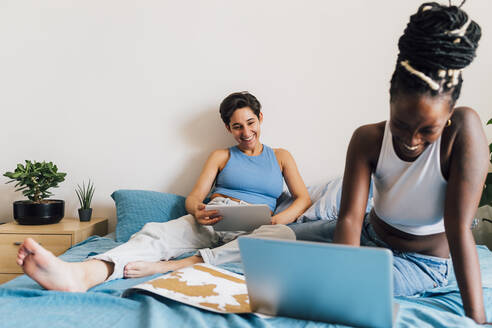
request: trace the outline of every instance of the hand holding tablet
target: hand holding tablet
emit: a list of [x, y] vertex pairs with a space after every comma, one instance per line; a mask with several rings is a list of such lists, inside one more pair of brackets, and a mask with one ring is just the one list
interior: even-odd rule
[[218, 212], [219, 211], [213, 210], [207, 210], [205, 204], [198, 204], [197, 209], [193, 215], [198, 223], [202, 225], [213, 225], [220, 221], [222, 218]]

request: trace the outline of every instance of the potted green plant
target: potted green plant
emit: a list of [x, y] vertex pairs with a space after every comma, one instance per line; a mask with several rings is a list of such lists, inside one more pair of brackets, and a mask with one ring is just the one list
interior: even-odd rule
[[22, 191], [23, 195], [29, 199], [13, 202], [13, 210], [14, 218], [19, 224], [28, 225], [32, 225], [51, 224], [59, 222], [64, 216], [64, 208], [65, 202], [62, 200], [46, 199], [53, 194], [48, 189], [55, 188], [65, 179], [66, 173], [58, 172], [58, 167], [51, 162], [39, 162], [26, 160], [24, 165], [18, 164], [14, 172], [5, 172], [4, 176], [11, 179], [5, 183], [15, 182], [16, 191]]
[[[492, 172], [489, 172], [487, 175], [483, 191], [480, 202], [479, 207], [486, 206], [484, 205], [492, 206]], [[491, 164], [492, 162], [492, 143], [490, 143], [489, 146], [489, 160]], [[487, 125], [491, 125], [492, 123], [492, 119], [490, 119], [487, 123]]]
[[91, 203], [95, 189], [93, 183], [89, 180], [87, 187], [83, 181], [82, 188], [79, 184], [75, 190], [80, 204], [80, 208], [78, 209], [79, 217], [80, 221], [90, 221], [92, 213]]
[[[492, 251], [492, 221], [490, 216], [492, 212], [492, 172], [488, 172], [481, 197], [478, 210], [477, 211], [477, 216], [474, 220], [473, 225], [474, 228], [473, 233], [477, 244], [484, 244], [488, 246]], [[489, 145], [489, 158], [491, 164], [492, 162], [492, 142]], [[492, 118], [487, 122], [487, 126], [492, 124]]]

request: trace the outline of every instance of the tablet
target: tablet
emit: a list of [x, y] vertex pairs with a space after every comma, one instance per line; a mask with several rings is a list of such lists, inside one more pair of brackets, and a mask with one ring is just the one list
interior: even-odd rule
[[251, 231], [263, 225], [267, 225], [271, 224], [271, 216], [270, 209], [267, 205], [261, 204], [255, 204], [251, 205], [206, 205], [205, 210], [217, 210], [222, 219], [213, 226], [214, 229], [218, 231]]

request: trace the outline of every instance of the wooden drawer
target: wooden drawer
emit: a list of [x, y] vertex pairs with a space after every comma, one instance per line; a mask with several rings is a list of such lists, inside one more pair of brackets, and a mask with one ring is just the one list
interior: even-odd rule
[[17, 277], [21, 275], [19, 274], [0, 274], [0, 285]]
[[16, 260], [18, 249], [20, 245], [24, 240], [25, 238], [30, 237], [34, 239], [44, 247], [52, 252], [57, 256], [61, 254], [69, 248], [72, 244], [71, 235], [64, 235], [20, 234], [0, 234], [0, 273], [11, 274], [18, 273], [22, 273], [22, 269], [17, 265]]

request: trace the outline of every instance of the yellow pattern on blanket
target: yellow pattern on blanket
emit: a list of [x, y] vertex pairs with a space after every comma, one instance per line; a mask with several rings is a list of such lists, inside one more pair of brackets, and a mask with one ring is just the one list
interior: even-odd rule
[[251, 313], [245, 280], [243, 276], [206, 264], [196, 264], [196, 265], [178, 270], [174, 272], [166, 274], [142, 284], [136, 286], [132, 289], [140, 289], [148, 291], [170, 299], [211, 311], [222, 313]]

